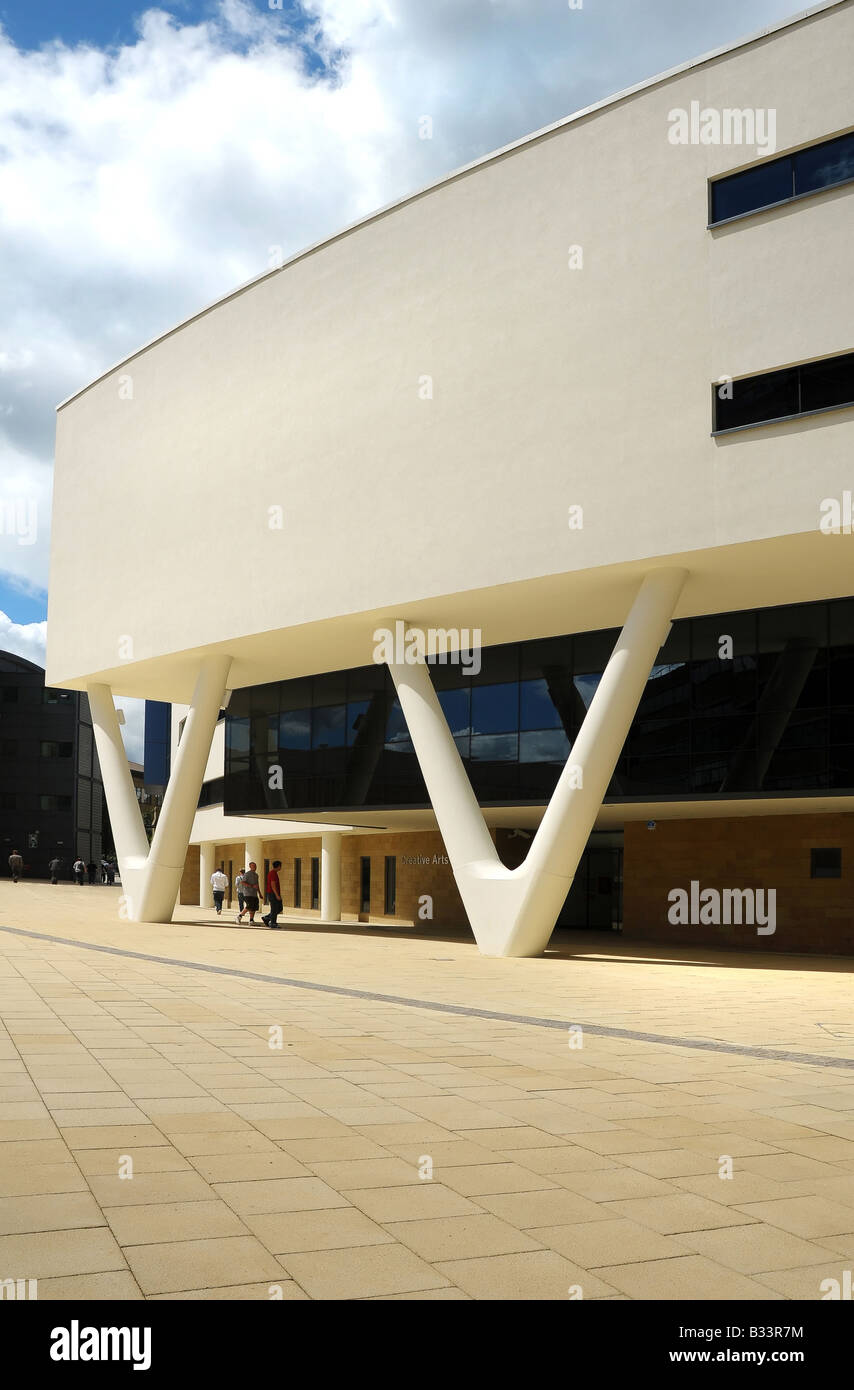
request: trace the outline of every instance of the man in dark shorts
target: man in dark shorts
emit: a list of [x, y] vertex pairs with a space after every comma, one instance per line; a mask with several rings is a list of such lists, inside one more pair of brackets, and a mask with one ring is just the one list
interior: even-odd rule
[[252, 861], [243, 876], [244, 911], [249, 914], [249, 923], [254, 926], [254, 915], [259, 909], [259, 898], [260, 886], [256, 863]]
[[271, 929], [278, 929], [277, 918], [283, 907], [278, 870], [281, 866], [281, 861], [275, 860], [267, 874], [266, 893], [270, 905], [268, 914], [260, 919]]

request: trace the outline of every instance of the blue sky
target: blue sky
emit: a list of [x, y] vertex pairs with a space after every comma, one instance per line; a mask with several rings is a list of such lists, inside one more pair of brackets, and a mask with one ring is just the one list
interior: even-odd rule
[[[280, 11], [263, 0], [165, 0], [157, 7], [120, 0], [0, 0], [0, 508], [27, 507], [39, 521], [30, 544], [0, 524], [0, 647], [44, 661], [55, 405], [147, 340], [287, 255], [455, 168], [629, 85], [784, 19], [799, 7], [798, 0], [583, 0], [580, 10], [558, 0], [284, 0]], [[432, 139], [418, 137], [424, 114], [434, 122]]]
[[[86, 43], [102, 48], [133, 42], [136, 34], [136, 20], [152, 5], [124, 0], [0, 0], [0, 22], [19, 48], [33, 50], [50, 41], [59, 39], [68, 44]], [[163, 0], [157, 7], [173, 15], [182, 23], [191, 24], [210, 17], [215, 10], [212, 0]], [[306, 21], [302, 6], [293, 0], [283, 0], [282, 11], [292, 23], [304, 28]], [[267, 0], [248, 0], [255, 9], [269, 10]]]

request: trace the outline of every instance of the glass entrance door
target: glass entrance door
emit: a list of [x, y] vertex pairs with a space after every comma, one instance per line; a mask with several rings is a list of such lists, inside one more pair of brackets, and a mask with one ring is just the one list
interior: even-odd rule
[[622, 929], [622, 900], [623, 858], [622, 835], [609, 835], [600, 837], [593, 835], [583, 853], [573, 883], [556, 924], [558, 928], [611, 931]]

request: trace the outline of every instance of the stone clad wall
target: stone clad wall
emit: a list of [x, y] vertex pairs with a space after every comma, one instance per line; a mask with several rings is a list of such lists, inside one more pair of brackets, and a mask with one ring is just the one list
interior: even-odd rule
[[[668, 821], [659, 821], [652, 832], [641, 822], [625, 825], [624, 896], [624, 935], [628, 938], [784, 952], [854, 955], [854, 815], [832, 812], [827, 814]], [[755, 888], [776, 889], [776, 930], [773, 935], [757, 935], [755, 925], [680, 925], [668, 922], [668, 891], [689, 886], [692, 879], [699, 882], [700, 888]], [[811, 848], [842, 849], [842, 878], [813, 879], [810, 875]]]

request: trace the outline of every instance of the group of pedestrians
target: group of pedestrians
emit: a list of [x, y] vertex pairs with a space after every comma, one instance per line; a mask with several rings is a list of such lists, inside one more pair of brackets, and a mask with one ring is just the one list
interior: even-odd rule
[[[87, 864], [79, 856], [72, 865], [72, 880], [78, 885], [101, 883], [111, 885], [115, 883], [117, 867], [114, 861], [103, 859], [99, 867], [94, 861]], [[24, 861], [19, 851], [14, 849], [8, 860], [12, 881], [17, 884], [24, 871]], [[56, 855], [49, 863], [50, 882], [57, 885], [64, 861]]]
[[[75, 883], [82, 885], [99, 883], [113, 885], [116, 877], [116, 866], [114, 862], [104, 859], [99, 867], [95, 862], [85, 863], [79, 856], [72, 868]], [[57, 859], [52, 861], [50, 866], [52, 878], [51, 882], [57, 882], [57, 877], [62, 861]]]
[[[239, 871], [235, 877], [234, 887], [238, 903], [237, 923], [242, 924], [244, 916], [248, 916], [250, 926], [255, 924], [255, 914], [260, 912], [260, 900], [261, 894], [260, 881], [255, 861], [250, 861], [248, 868]], [[269, 906], [268, 913], [260, 918], [261, 922], [270, 929], [279, 929], [277, 918], [283, 909], [279, 872], [281, 861], [275, 859], [266, 875], [265, 896]], [[224, 898], [229, 886], [228, 876], [219, 868], [213, 872], [210, 879], [216, 913], [221, 916]]]

